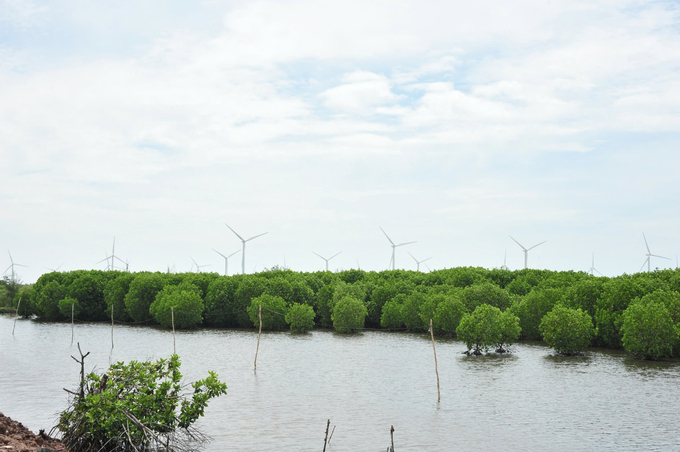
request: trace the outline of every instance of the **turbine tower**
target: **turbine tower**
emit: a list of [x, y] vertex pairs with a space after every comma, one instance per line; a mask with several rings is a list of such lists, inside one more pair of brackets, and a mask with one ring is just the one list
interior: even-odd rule
[[663, 256], [661, 256], [652, 254], [648, 245], [645, 234], [643, 232], [643, 236], [647, 250], [647, 255], [646, 253], [647, 258], [643, 264], [640, 270], [641, 272], [644, 267], [646, 263], [649, 271], [647, 272], [651, 272], [651, 257], [656, 257], [669, 260], [671, 259]]
[[338, 255], [341, 254], [342, 251], [341, 251], [327, 259], [315, 252], [312, 253], [323, 259], [326, 263], [326, 271], [329, 271], [329, 261]]
[[386, 237], [389, 241], [392, 247], [392, 253], [391, 262], [392, 270], [395, 270], [395, 253], [396, 247], [402, 246], [410, 244], [416, 243], [416, 241], [401, 243], [397, 245], [394, 244], [394, 243], [381, 227], [380, 228], [381, 230]]
[[433, 257], [429, 257], [423, 260], [419, 261], [409, 252], [408, 253], [413, 259], [417, 264], [417, 271], [421, 271], [419, 269], [420, 264], [425, 262], [431, 259]]
[[247, 242], [264, 235], [268, 233], [268, 232], [263, 233], [249, 238], [248, 239], [244, 239], [235, 231], [227, 224], [225, 223], [226, 226], [241, 240], [242, 244], [242, 274], [245, 274], [245, 254], [246, 244]]
[[502, 266], [499, 268], [502, 270], [509, 270], [506, 264], [507, 254], [507, 248], [504, 253], [504, 262]]
[[594, 253], [593, 251], [592, 258], [592, 262], [590, 270], [589, 270], [591, 275], [594, 275], [594, 272], [596, 272], [601, 276], [603, 276], [602, 273], [597, 270], [594, 266]]
[[11, 279], [14, 283], [15, 279], [15, 272], [14, 267], [17, 266], [23, 267], [27, 267], [26, 265], [15, 263], [9, 250], [8, 251], [11, 263], [9, 267], [5, 270], [4, 274], [6, 274], [11, 268]]
[[227, 276], [228, 274], [228, 259], [236, 254], [242, 250], [238, 250], [234, 252], [228, 256], [226, 256], [221, 253], [215, 249], [213, 247], [213, 251], [214, 251], [225, 259], [225, 268], [224, 275]]
[[546, 241], [541, 242], [527, 249], [511, 236], [509, 237], [522, 248], [524, 252], [524, 268], [527, 269], [528, 267], [528, 251], [537, 247], [542, 244], [546, 242]]

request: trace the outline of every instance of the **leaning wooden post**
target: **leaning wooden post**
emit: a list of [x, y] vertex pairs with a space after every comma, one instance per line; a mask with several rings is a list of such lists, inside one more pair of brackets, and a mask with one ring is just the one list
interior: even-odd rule
[[173, 339], [173, 353], [176, 354], [176, 341], [175, 334], [174, 315], [174, 307], [171, 307], [171, 319], [172, 323]]
[[16, 325], [16, 322], [18, 317], [18, 313], [20, 305], [21, 299], [23, 297], [20, 297], [18, 301], [18, 302], [16, 310], [14, 323], [12, 332], [12, 336], [14, 336], [15, 329]]
[[113, 351], [114, 345], [114, 305], [112, 302], [111, 309], [111, 342], [112, 346], [111, 348]]
[[394, 442], [393, 438], [394, 428], [392, 424], [391, 427], [390, 431], [391, 441], [391, 446], [389, 450], [389, 452], [394, 452]]
[[438, 402], [440, 402], [440, 387], [437, 362], [436, 350], [433, 332], [433, 321], [434, 320], [430, 319], [430, 330], [432, 343], [433, 347], [435, 364], [435, 369], [437, 381], [438, 397]]
[[72, 303], [72, 336], [71, 345], [73, 344], [74, 334], [74, 309], [75, 303]]
[[330, 418], [327, 422], [327, 426], [326, 428], [324, 444], [323, 451], [324, 452], [326, 451], [326, 447], [328, 439], [328, 435], [330, 423]]
[[259, 329], [257, 345], [254, 363], [254, 368], [256, 371], [257, 362], [257, 358], [259, 350], [259, 346], [261, 334], [262, 326], [262, 318], [261, 316], [262, 306], [260, 303], [259, 308], [259, 315], [258, 313], [259, 321]]

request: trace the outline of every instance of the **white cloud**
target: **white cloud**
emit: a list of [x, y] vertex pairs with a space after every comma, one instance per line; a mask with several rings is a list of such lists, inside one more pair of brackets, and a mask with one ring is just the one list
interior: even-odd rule
[[357, 71], [343, 75], [343, 84], [327, 90], [323, 92], [319, 95], [327, 106], [332, 109], [363, 115], [374, 113], [374, 107], [393, 102], [399, 98], [391, 90], [391, 85], [389, 81], [386, 77], [366, 71]]

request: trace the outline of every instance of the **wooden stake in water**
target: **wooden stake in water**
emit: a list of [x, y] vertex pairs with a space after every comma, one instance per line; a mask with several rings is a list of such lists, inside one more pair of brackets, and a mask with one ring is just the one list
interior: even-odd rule
[[72, 336], [71, 345], [73, 344], [74, 334], [74, 303], [72, 303]]
[[330, 418], [327, 422], [327, 426], [326, 428], [324, 444], [323, 451], [324, 452], [326, 451], [326, 446], [328, 441], [328, 437], [330, 422]]
[[435, 344], [433, 333], [433, 321], [434, 320], [430, 319], [430, 330], [433, 348], [434, 353], [435, 367], [436, 376], [437, 380], [438, 398], [438, 402], [440, 402], [440, 385], [438, 371], [437, 360]]
[[12, 336], [14, 336], [15, 329], [16, 325], [16, 322], [18, 318], [18, 311], [20, 306], [21, 298], [23, 297], [20, 297], [18, 301], [15, 316], [16, 316], [14, 322], [12, 333]]
[[256, 371], [257, 361], [257, 355], [258, 357], [260, 339], [262, 326], [261, 309], [262, 307], [260, 303], [259, 308], [259, 315], [258, 313], [259, 321], [259, 330], [258, 339], [255, 357], [254, 364], [254, 368]]
[[112, 325], [111, 332], [111, 342], [112, 346], [111, 348], [113, 351], [114, 345], [114, 306], [112, 303], [111, 308], [111, 327]]
[[176, 354], [176, 343], [175, 334], [174, 315], [174, 307], [171, 307], [171, 318], [172, 322], [173, 338], [173, 353]]

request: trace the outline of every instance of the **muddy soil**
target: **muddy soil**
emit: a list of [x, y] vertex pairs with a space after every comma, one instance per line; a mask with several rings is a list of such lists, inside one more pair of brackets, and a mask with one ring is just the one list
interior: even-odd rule
[[67, 450], [63, 444], [57, 439], [51, 438], [42, 430], [36, 435], [21, 424], [7, 417], [0, 413], [0, 452], [34, 452], [38, 451], [43, 452], [66, 452]]

